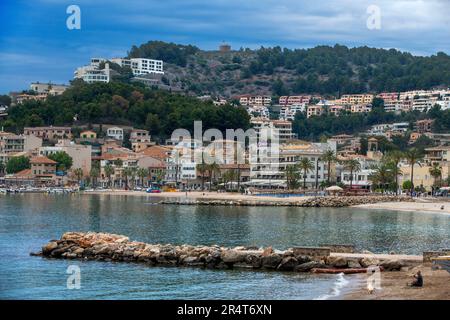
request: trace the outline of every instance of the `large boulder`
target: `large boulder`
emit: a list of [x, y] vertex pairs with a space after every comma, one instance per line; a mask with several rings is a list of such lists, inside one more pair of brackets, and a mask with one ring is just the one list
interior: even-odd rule
[[361, 264], [356, 260], [352, 259], [349, 259], [348, 262], [348, 268], [353, 268], [358, 269], [356, 268], [361, 268]]
[[276, 254], [270, 254], [270, 255], [262, 257], [262, 267], [269, 269], [276, 269], [282, 259], [280, 255]]
[[309, 272], [311, 269], [316, 268], [324, 268], [328, 267], [324, 264], [316, 261], [310, 261], [296, 266], [294, 269], [294, 271], [299, 272]]
[[292, 257], [287, 257], [283, 258], [277, 268], [277, 270], [287, 271], [291, 271], [298, 265], [298, 261], [296, 258]]
[[231, 250], [226, 250], [221, 253], [221, 258], [224, 263], [231, 264], [236, 263], [243, 262], [245, 258], [245, 253], [241, 252], [243, 251]]
[[365, 268], [372, 266], [377, 266], [380, 262], [377, 258], [373, 257], [363, 257], [359, 262], [362, 267]]
[[58, 248], [58, 243], [56, 241], [52, 241], [42, 247], [42, 253], [45, 255], [50, 255], [51, 252], [57, 248]]
[[394, 259], [396, 260], [388, 260], [384, 261], [379, 265], [382, 267], [387, 271], [400, 271], [402, 267], [404, 267], [406, 266], [404, 262], [400, 260]]
[[346, 258], [337, 256], [339, 257], [329, 256], [331, 257], [327, 257], [327, 264], [333, 267], [338, 268], [345, 268], [348, 266], [348, 262]]

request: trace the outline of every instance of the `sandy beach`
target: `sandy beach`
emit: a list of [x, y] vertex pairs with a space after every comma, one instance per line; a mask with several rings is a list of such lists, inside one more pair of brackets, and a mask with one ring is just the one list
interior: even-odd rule
[[[368, 294], [366, 287], [367, 277], [365, 274], [355, 275], [352, 280], [357, 282], [356, 288], [345, 294], [342, 298], [346, 300], [450, 300], [450, 273], [444, 270], [432, 270], [430, 266], [418, 266], [411, 269], [394, 272], [381, 272], [381, 290], [377, 290], [372, 294]], [[419, 270], [421, 270], [424, 278], [424, 286], [421, 288], [412, 288], [407, 286], [413, 279], [412, 275]]]
[[450, 201], [446, 201], [434, 199], [426, 201], [419, 199], [414, 202], [390, 202], [370, 204], [358, 205], [352, 207], [361, 208], [374, 209], [385, 210], [408, 211], [420, 212], [429, 213], [433, 213], [450, 214]]

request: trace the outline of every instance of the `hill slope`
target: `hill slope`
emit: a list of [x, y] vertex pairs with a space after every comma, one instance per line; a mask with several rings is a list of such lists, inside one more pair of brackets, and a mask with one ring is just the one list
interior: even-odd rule
[[337, 96], [346, 93], [400, 91], [450, 85], [450, 56], [444, 53], [439, 53], [430, 57], [420, 57], [393, 49], [389, 50], [364, 47], [350, 48], [341, 45], [329, 46], [320, 46], [308, 49], [288, 49], [279, 47], [261, 48], [256, 50], [244, 49], [229, 52], [205, 51], [191, 45], [186, 46], [158, 41], [151, 41], [138, 47], [134, 45], [129, 52], [129, 57], [137, 57], [161, 59], [165, 61], [165, 76], [162, 80], [175, 89], [186, 91], [190, 93], [219, 95], [227, 97], [245, 93], [256, 93], [278, 95], [302, 93], [314, 93]]

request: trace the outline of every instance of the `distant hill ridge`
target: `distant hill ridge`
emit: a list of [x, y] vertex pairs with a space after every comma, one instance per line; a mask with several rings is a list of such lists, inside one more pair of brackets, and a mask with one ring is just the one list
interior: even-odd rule
[[268, 94], [275, 96], [304, 93], [312, 93], [335, 96], [347, 93], [401, 91], [430, 88], [450, 85], [450, 56], [441, 52], [428, 57], [415, 56], [410, 53], [398, 51], [365, 47], [350, 48], [341, 45], [329, 46], [319, 46], [307, 49], [288, 49], [277, 46], [270, 48], [232, 50], [228, 52], [202, 50], [192, 45], [183, 45], [158, 41], [150, 41], [139, 46], [133, 46], [128, 53], [128, 57], [140, 57], [164, 60], [166, 76], [162, 80], [175, 89], [185, 91], [192, 94], [207, 94], [228, 97], [245, 93]]

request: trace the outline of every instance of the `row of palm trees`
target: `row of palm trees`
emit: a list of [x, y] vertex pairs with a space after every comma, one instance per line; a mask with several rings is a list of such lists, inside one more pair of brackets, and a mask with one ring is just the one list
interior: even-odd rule
[[[384, 190], [394, 187], [397, 194], [399, 188], [398, 177], [402, 175], [402, 172], [399, 167], [400, 162], [404, 159], [406, 160], [410, 167], [410, 181], [407, 185], [409, 186], [411, 196], [415, 190], [414, 181], [414, 165], [419, 164], [423, 157], [422, 153], [417, 148], [412, 148], [405, 152], [393, 151], [388, 153], [383, 158], [380, 164], [374, 167], [374, 173], [369, 178], [373, 184]], [[442, 182], [442, 167], [437, 163], [433, 163], [429, 170], [430, 175], [433, 177], [435, 186], [439, 186]]]
[[[145, 184], [145, 179], [150, 175], [150, 171], [146, 168], [136, 167], [128, 167], [122, 168], [123, 162], [119, 161], [114, 162], [115, 168], [113, 165], [109, 164], [104, 167], [104, 172], [105, 176], [108, 180], [108, 186], [113, 187], [112, 177], [116, 172], [118, 168], [121, 168], [120, 173], [120, 183], [121, 185], [123, 180], [125, 183], [125, 189], [129, 189], [129, 182], [131, 181], [132, 186], [134, 189], [136, 182], [136, 178], [140, 179], [139, 180], [139, 184], [142, 188]], [[95, 187], [98, 185], [98, 179], [100, 176], [100, 169], [97, 165], [91, 168], [89, 176], [92, 186]], [[80, 184], [84, 177], [83, 169], [77, 168], [73, 172], [79, 184]], [[162, 181], [163, 177], [159, 174], [156, 179]]]

